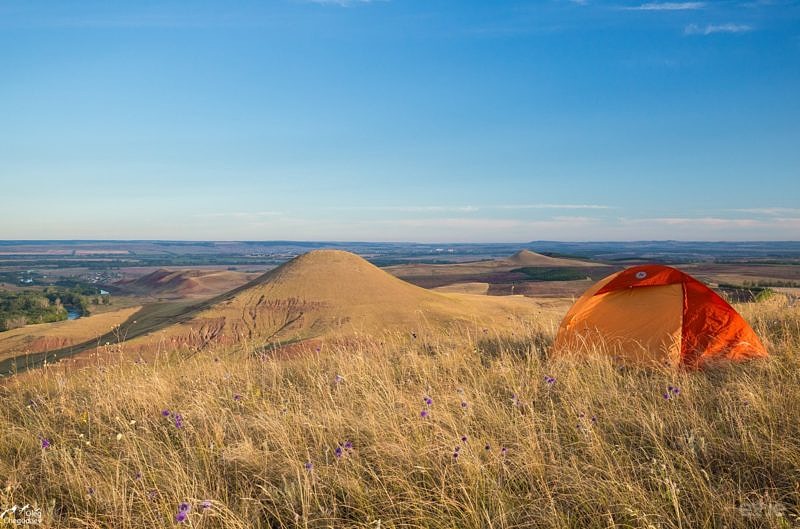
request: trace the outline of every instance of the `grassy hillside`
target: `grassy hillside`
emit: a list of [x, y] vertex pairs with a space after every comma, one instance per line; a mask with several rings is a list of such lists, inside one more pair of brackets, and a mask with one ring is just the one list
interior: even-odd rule
[[[382, 341], [323, 342], [317, 353], [300, 357], [257, 356], [250, 346], [192, 354], [164, 353], [146, 364], [121, 361], [76, 369], [58, 365], [4, 380], [0, 392], [4, 405], [0, 410], [0, 506], [36, 502], [50, 527], [139, 528], [186, 526], [202, 528], [335, 527], [576, 527], [791, 527], [797, 525], [800, 504], [800, 312], [774, 297], [766, 303], [746, 307], [744, 313], [769, 345], [773, 358], [711, 372], [683, 373], [619, 369], [599, 359], [573, 365], [547, 359], [553, 328], [536, 322], [503, 337], [488, 329], [471, 336], [456, 332], [416, 340], [405, 335]], [[109, 355], [124, 355], [124, 345]]]

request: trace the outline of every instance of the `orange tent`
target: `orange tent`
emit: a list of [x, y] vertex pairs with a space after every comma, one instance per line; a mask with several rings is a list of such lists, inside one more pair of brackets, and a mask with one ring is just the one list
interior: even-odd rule
[[554, 349], [556, 354], [601, 352], [626, 362], [675, 366], [701, 367], [710, 361], [724, 359], [736, 361], [767, 356], [766, 350], [752, 329], [730, 305], [710, 289], [692, 277], [674, 268], [658, 265], [645, 265], [632, 267], [607, 277], [597, 283], [583, 294], [564, 317], [557, 336]]

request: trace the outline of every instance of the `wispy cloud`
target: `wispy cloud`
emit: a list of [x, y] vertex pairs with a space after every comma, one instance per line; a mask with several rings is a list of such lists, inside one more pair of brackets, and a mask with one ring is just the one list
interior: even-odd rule
[[649, 2], [636, 6], [624, 7], [625, 10], [642, 11], [672, 11], [695, 10], [706, 8], [706, 2]]
[[350, 206], [332, 207], [328, 209], [340, 211], [367, 211], [390, 212], [474, 212], [480, 209], [470, 205], [457, 206], [441, 205], [417, 206], [401, 206]]
[[737, 228], [765, 226], [765, 221], [758, 219], [744, 218], [740, 219], [713, 217], [659, 217], [655, 218], [626, 219], [623, 221], [627, 223], [646, 224], [658, 224], [670, 226], [699, 226], [721, 228]]
[[793, 215], [800, 215], [800, 208], [772, 207], [767, 207], [763, 208], [746, 208], [732, 209], [728, 211], [752, 214], [770, 216]]
[[578, 210], [603, 210], [612, 209], [612, 207], [607, 205], [585, 204], [513, 204], [511, 205], [506, 205], [486, 206], [482, 209], [493, 209], [514, 210], [533, 209]]
[[703, 35], [705, 36], [720, 33], [733, 33], [733, 34], [749, 32], [753, 30], [752, 26], [744, 24], [727, 23], [725, 24], [710, 24], [703, 26], [692, 24], [686, 26], [683, 32], [687, 35]]
[[510, 219], [465, 218], [454, 218], [432, 219], [419, 218], [419, 219], [386, 220], [376, 222], [379, 224], [391, 224], [395, 226], [401, 226], [419, 229], [440, 228], [486, 229], [507, 229], [517, 227], [523, 224], [521, 221]]
[[739, 6], [746, 8], [757, 8], [779, 6], [786, 5], [787, 2], [780, 0], [754, 0], [740, 3]]
[[484, 210], [531, 210], [535, 209], [548, 210], [607, 210], [613, 208], [607, 205], [587, 204], [543, 204], [507, 204], [485, 205], [474, 206], [472, 205], [439, 205], [417, 206], [352, 206], [334, 207], [330, 209], [345, 211], [372, 211], [395, 212], [476, 212]]
[[390, 1], [388, 0], [305, 0], [307, 3], [311, 3], [323, 5], [330, 5], [342, 7], [350, 7], [356, 5], [366, 4]]
[[402, 226], [420, 229], [456, 228], [475, 229], [510, 229], [514, 228], [529, 229], [574, 228], [591, 225], [596, 222], [595, 218], [584, 217], [559, 216], [547, 219], [531, 221], [527, 220], [465, 217], [454, 217], [438, 219], [421, 218], [377, 221], [377, 224], [391, 224], [395, 226]]
[[249, 218], [272, 217], [282, 215], [282, 212], [274, 211], [258, 211], [256, 212], [225, 212], [203, 213], [196, 214], [195, 217], [210, 218], [221, 218], [244, 219]]

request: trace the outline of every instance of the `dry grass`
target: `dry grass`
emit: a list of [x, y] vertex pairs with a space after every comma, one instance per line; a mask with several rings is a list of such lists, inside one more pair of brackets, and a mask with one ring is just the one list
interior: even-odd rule
[[[9, 379], [1, 388], [0, 507], [29, 502], [43, 506], [46, 524], [53, 527], [155, 528], [173, 526], [180, 501], [193, 504], [184, 526], [203, 528], [346, 527], [560, 527], [795, 527], [800, 505], [800, 312], [775, 302], [744, 311], [771, 347], [772, 359], [699, 374], [619, 369], [600, 359], [577, 364], [549, 361], [547, 353], [553, 330], [533, 324], [510, 337], [484, 332], [411, 340], [404, 337], [341, 346], [324, 344], [318, 354], [286, 360], [255, 356], [250, 348], [206, 352], [187, 357], [172, 352], [144, 365], [122, 362], [67, 373], [59, 366]], [[349, 440], [353, 447], [338, 458], [335, 449]], [[162, 410], [182, 415], [181, 429]], [[664, 400], [668, 385], [681, 391]]]

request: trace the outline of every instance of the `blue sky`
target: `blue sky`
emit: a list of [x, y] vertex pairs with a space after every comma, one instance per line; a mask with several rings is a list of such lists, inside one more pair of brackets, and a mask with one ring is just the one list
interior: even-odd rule
[[796, 240], [800, 234], [800, 2], [787, 0], [652, 2], [581, 0], [497, 1], [443, 0], [314, 0], [140, 2], [0, 0], [0, 239], [40, 238], [267, 239], [474, 242], [548, 240]]

